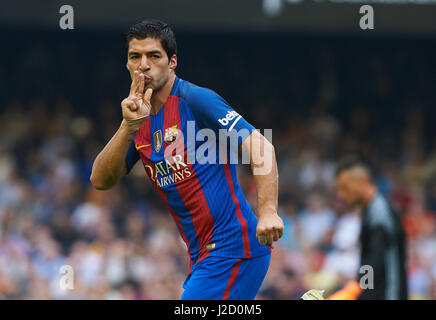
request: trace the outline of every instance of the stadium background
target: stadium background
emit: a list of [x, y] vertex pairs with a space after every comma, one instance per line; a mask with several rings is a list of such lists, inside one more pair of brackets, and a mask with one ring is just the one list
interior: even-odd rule
[[[59, 30], [59, 2], [17, 1], [7, 5], [0, 15], [0, 33], [3, 40], [0, 62], [0, 297], [6, 299], [179, 299], [188, 267], [188, 256], [171, 217], [150, 186], [140, 165], [114, 189], [103, 192], [94, 190], [88, 182], [93, 159], [113, 134], [121, 121], [120, 102], [127, 94], [130, 82], [125, 66], [124, 31], [132, 23], [149, 16], [160, 18], [172, 24], [178, 40], [179, 62], [177, 73], [180, 77], [218, 92], [257, 128], [272, 128], [280, 175], [279, 213], [285, 222], [285, 234], [274, 250], [270, 269], [257, 299], [296, 299], [309, 288], [325, 288], [329, 293], [340, 287], [357, 273], [359, 220], [357, 212], [349, 212], [333, 193], [333, 172], [339, 157], [351, 153], [362, 153], [375, 164], [377, 185], [399, 210], [408, 238], [408, 274], [410, 297], [416, 299], [436, 299], [436, 103], [436, 41], [435, 6], [431, 1], [407, 4], [375, 4], [375, 31], [361, 31], [358, 26], [360, 4], [343, 2], [281, 1], [221, 2], [167, 1], [152, 4], [108, 1], [71, 1], [75, 14], [75, 30]], [[256, 208], [255, 186], [247, 167], [240, 167], [239, 179], [249, 202]], [[58, 285], [61, 265], [72, 265], [75, 271], [75, 289], [63, 292]], [[266, 2], [280, 11], [265, 10]]]

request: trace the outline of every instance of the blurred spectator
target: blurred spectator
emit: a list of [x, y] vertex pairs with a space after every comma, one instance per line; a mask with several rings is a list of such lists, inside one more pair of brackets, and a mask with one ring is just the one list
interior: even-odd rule
[[330, 238], [333, 225], [335, 222], [335, 213], [326, 205], [325, 200], [320, 194], [312, 193], [307, 196], [305, 208], [299, 214], [299, 218], [301, 229], [302, 248], [312, 248], [314, 247], [319, 248], [331, 242]]

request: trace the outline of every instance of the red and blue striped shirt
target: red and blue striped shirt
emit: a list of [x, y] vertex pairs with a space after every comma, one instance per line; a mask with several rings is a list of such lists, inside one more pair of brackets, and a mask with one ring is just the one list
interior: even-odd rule
[[[245, 198], [237, 181], [237, 165], [230, 160], [230, 147], [222, 148], [229, 153], [223, 156], [218, 147], [219, 131], [241, 133], [237, 141], [239, 147], [243, 141], [255, 128], [243, 118], [221, 97], [213, 91], [193, 84], [176, 77], [170, 94], [166, 102], [156, 115], [151, 114], [143, 123], [133, 140], [126, 157], [128, 172], [139, 159], [141, 159], [148, 177], [173, 216], [181, 236], [186, 244], [191, 260], [191, 267], [208, 256], [217, 256], [233, 258], [250, 258], [270, 253], [270, 248], [259, 243], [256, 237], [257, 218]], [[206, 159], [216, 159], [215, 163], [200, 161]]]

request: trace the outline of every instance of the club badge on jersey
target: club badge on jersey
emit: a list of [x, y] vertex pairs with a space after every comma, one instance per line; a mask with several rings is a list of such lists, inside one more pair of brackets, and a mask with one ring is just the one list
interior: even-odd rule
[[164, 138], [164, 142], [168, 143], [166, 144], [170, 144], [173, 142], [177, 139], [178, 133], [177, 125], [178, 124], [174, 125], [165, 129]]

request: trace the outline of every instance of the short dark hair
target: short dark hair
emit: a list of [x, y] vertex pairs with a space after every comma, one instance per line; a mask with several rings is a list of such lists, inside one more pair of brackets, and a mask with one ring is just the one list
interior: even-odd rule
[[144, 39], [150, 37], [150, 38], [159, 39], [163, 48], [166, 52], [169, 59], [175, 54], [177, 54], [177, 48], [176, 39], [174, 34], [172, 30], [167, 23], [161, 21], [156, 19], [148, 19], [150, 20], [145, 20], [131, 26], [127, 32], [126, 37], [126, 46], [128, 50], [130, 41], [135, 38], [136, 39]]
[[337, 166], [336, 167], [335, 174], [336, 178], [341, 172], [357, 167], [361, 167], [365, 169], [368, 173], [370, 180], [372, 181], [373, 174], [371, 166], [365, 161], [359, 157], [357, 156], [351, 155], [343, 158], [339, 161]]

